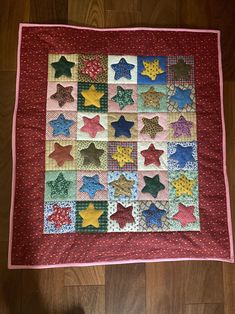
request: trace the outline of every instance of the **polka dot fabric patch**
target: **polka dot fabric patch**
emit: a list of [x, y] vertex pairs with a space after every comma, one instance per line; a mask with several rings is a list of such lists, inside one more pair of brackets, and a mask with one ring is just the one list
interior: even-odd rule
[[223, 172], [223, 153], [219, 71], [218, 32], [159, 30], [95, 30], [56, 26], [21, 26], [21, 39], [18, 80], [20, 88], [17, 100], [18, 106], [16, 122], [16, 145], [13, 149], [16, 157], [15, 180], [15, 200], [11, 224], [11, 234], [10, 265], [26, 266], [61, 264], [62, 266], [100, 263], [188, 258], [232, 260], [229, 233], [229, 217], [226, 212], [228, 195]]

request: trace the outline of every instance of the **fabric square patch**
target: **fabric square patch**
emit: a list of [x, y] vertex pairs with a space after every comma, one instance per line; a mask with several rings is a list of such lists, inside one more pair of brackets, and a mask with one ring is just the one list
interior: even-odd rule
[[177, 113], [173, 113], [173, 112], [168, 114], [168, 140], [171, 141], [183, 142], [184, 141], [193, 141], [197, 139], [196, 124], [196, 114], [192, 112]]
[[76, 171], [46, 171], [45, 174], [45, 194], [44, 196], [46, 201], [59, 201], [76, 200]]
[[138, 124], [137, 114], [133, 113], [127, 113], [123, 114], [119, 113], [109, 113], [108, 116], [108, 133], [109, 141], [135, 141], [137, 140], [137, 136]]
[[159, 141], [166, 141], [167, 139], [167, 113], [140, 113], [142, 114], [138, 114], [138, 140], [143, 141], [152, 141], [150, 140]]
[[133, 84], [109, 84], [108, 89], [108, 111], [111, 112], [137, 112], [137, 85]]
[[91, 113], [85, 112], [83, 113], [78, 113], [77, 118], [77, 139], [80, 140], [104, 141], [108, 141], [108, 130], [107, 132], [108, 127], [107, 114], [97, 113]]
[[169, 218], [169, 213], [170, 211], [169, 206], [169, 202], [167, 201], [153, 201], [147, 200], [145, 201], [140, 201], [139, 204], [139, 231], [144, 232], [156, 232], [171, 231], [171, 222]]
[[81, 170], [107, 170], [107, 142], [95, 141], [96, 142], [86, 141], [78, 141], [78, 154], [77, 158], [78, 164], [78, 169]]
[[141, 112], [167, 112], [167, 86], [165, 85], [138, 85], [138, 111]]
[[193, 204], [197, 204], [198, 202], [198, 175], [197, 171], [169, 171], [168, 175], [169, 183], [169, 199], [171, 203], [177, 202], [176, 203], [182, 202], [180, 203], [184, 204], [186, 200], [190, 200]]
[[80, 54], [78, 56], [78, 81], [81, 82], [102, 83], [107, 83], [107, 73], [108, 75], [107, 66], [107, 56], [103, 55], [94, 55], [88, 54], [84, 55]]
[[88, 233], [107, 232], [107, 221], [108, 207], [108, 203], [105, 201], [91, 201], [93, 202], [87, 201], [78, 201], [77, 204], [76, 231]]
[[77, 174], [77, 199], [80, 200], [104, 200], [108, 199], [107, 177], [107, 172], [105, 171], [78, 171]]
[[108, 207], [108, 232], [136, 232], [138, 231], [139, 219], [139, 203], [135, 201], [124, 201], [120, 202], [110, 201]]
[[197, 145], [196, 141], [192, 141], [194, 142], [176, 142], [168, 143], [168, 166], [169, 170], [197, 170]]
[[130, 171], [137, 170], [137, 142], [110, 142], [112, 141], [108, 142], [108, 169], [111, 170], [126, 171]]
[[48, 111], [46, 115], [46, 139], [49, 140], [69, 140], [76, 139], [77, 127], [77, 116], [76, 112], [58, 111]]
[[76, 210], [76, 202], [74, 201], [65, 201], [61, 202], [45, 202], [44, 207], [44, 234], [55, 234], [70, 233], [75, 232]]
[[168, 172], [166, 171], [139, 171], [138, 174], [138, 199], [141, 200], [168, 200]]
[[48, 82], [47, 97], [47, 110], [50, 111], [54, 111], [58, 110], [59, 111], [63, 110], [68, 111], [76, 111], [77, 109], [77, 83], [73, 82]]
[[108, 110], [108, 89], [107, 84], [101, 83], [92, 83], [78, 82], [78, 111], [95, 112], [107, 112]]
[[77, 168], [77, 157], [76, 159], [77, 151], [77, 142], [75, 141], [46, 141], [45, 162], [46, 170], [76, 170]]
[[175, 83], [180, 84], [184, 83], [193, 84], [194, 82], [194, 57], [192, 56], [169, 56], [168, 59], [168, 82], [169, 84], [173, 84]]
[[48, 57], [48, 81], [56, 81], [60, 82], [73, 81], [77, 81], [78, 65], [78, 55], [76, 54], [49, 54]]
[[135, 56], [130, 56], [124, 55], [126, 56], [116, 55], [109, 55], [108, 58], [108, 83], [115, 84], [136, 84], [137, 82], [137, 57]]
[[161, 142], [139, 142], [138, 145], [138, 170], [167, 170], [167, 143]]
[[173, 112], [194, 112], [196, 109], [196, 104], [195, 89], [194, 85], [186, 84], [168, 84], [168, 111]]
[[136, 200], [137, 198], [137, 172], [131, 171], [133, 172], [129, 172], [109, 171], [108, 174], [108, 186], [109, 198], [110, 200], [125, 201]]
[[167, 80], [167, 57], [161, 56], [138, 56], [138, 84], [166, 84]]

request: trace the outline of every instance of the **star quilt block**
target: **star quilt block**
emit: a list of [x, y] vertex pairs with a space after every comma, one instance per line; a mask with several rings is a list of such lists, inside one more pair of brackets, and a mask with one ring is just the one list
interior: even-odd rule
[[225, 161], [225, 148], [222, 94], [222, 80], [219, 39], [219, 33], [215, 31], [161, 29], [94, 29], [56, 25], [20, 25], [16, 105], [13, 123], [13, 187], [10, 230], [9, 268], [30, 268], [58, 266], [69, 266], [190, 259], [208, 259], [226, 261], [233, 261], [233, 248], [231, 238], [231, 220]]

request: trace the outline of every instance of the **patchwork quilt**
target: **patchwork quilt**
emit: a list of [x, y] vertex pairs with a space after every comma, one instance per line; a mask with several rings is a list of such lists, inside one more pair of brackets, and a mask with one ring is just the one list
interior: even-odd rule
[[132, 28], [134, 29], [95, 29], [58, 25], [36, 25], [24, 24], [20, 26], [19, 37], [16, 103], [13, 125], [13, 183], [10, 227], [9, 268], [32, 268], [192, 259], [203, 259], [233, 261], [233, 252], [229, 196], [225, 162], [225, 138], [223, 112], [222, 74], [219, 31], [204, 30]]

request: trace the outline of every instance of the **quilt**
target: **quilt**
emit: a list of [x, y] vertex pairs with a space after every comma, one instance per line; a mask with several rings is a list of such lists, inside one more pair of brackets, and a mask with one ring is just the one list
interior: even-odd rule
[[207, 30], [131, 28], [127, 29], [96, 29], [58, 25], [20, 24], [19, 35], [16, 102], [13, 123], [13, 168], [9, 250], [9, 268], [39, 268], [190, 259], [233, 261], [233, 250], [229, 196], [226, 167], [221, 55], [219, 31]]

